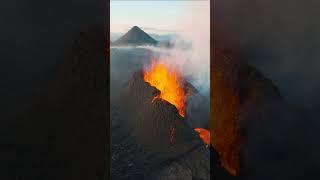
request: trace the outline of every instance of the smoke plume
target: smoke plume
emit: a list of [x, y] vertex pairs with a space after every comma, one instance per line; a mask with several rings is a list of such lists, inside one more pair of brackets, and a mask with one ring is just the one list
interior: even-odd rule
[[210, 10], [209, 1], [194, 2], [193, 6], [188, 6], [185, 8], [183, 16], [181, 16], [179, 22], [176, 23], [177, 29], [182, 29], [177, 37], [173, 38], [170, 43], [171, 43], [175, 46], [169, 49], [165, 48], [158, 47], [146, 46], [144, 48], [152, 49], [155, 53], [156, 58], [158, 58], [162, 61], [167, 61], [170, 65], [175, 65], [178, 70], [180, 70], [187, 79], [189, 81], [199, 90], [201, 94], [209, 96], [209, 89], [210, 85], [209, 81], [210, 75]]
[[183, 30], [181, 34], [182, 39], [186, 39], [191, 45], [187, 52], [183, 51], [183, 43], [181, 43], [181, 39], [176, 39], [175, 43], [174, 54], [173, 52], [174, 59], [178, 59], [180, 61], [177, 61], [184, 71], [187, 77], [191, 77], [191, 81], [198, 90], [204, 94], [209, 94], [210, 81], [210, 15], [210, 1], [204, 1], [202, 2], [194, 2], [194, 4], [187, 7], [183, 16], [177, 24], [178, 28]]

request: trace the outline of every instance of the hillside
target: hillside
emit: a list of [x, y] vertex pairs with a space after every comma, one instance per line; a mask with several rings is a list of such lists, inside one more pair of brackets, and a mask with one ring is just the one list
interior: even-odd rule
[[125, 34], [117, 40], [110, 44], [113, 46], [118, 46], [135, 45], [156, 45], [158, 42], [145, 32], [143, 30], [136, 26], [134, 26]]

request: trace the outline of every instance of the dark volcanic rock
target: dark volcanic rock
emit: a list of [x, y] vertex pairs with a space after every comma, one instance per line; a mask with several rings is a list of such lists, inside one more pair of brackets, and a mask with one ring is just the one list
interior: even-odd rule
[[158, 43], [156, 40], [155, 40], [145, 32], [138, 27], [136, 26], [134, 26], [125, 34], [117, 40], [112, 43], [111, 45], [119, 46], [124, 45], [154, 45]]
[[[133, 133], [142, 143], [156, 153], [159, 153], [158, 158], [161, 158], [162, 154], [166, 158], [175, 157], [180, 153], [184, 153], [197, 145], [202, 144], [195, 131], [189, 127], [182, 117], [179, 114], [175, 106], [161, 99], [154, 99], [157, 94], [160, 93], [156, 88], [152, 87], [147, 83], [143, 81], [142, 74], [136, 73], [133, 77], [123, 95], [127, 102], [122, 106], [126, 107], [127, 111], [132, 117], [129, 126], [133, 127], [134, 129]], [[170, 133], [169, 131], [171, 127], [175, 128], [174, 137], [174, 144], [170, 145]]]
[[[174, 174], [170, 175], [169, 171], [173, 169], [177, 172], [176, 176], [189, 178], [196, 177], [204, 179], [209, 179], [209, 153], [207, 149], [200, 150], [204, 147], [203, 143], [194, 130], [188, 126], [184, 118], [180, 116], [175, 106], [163, 100], [154, 98], [160, 91], [143, 81], [142, 72], [136, 72], [126, 87], [121, 94], [117, 102], [112, 102], [113, 107], [111, 116], [112, 126], [112, 153], [114, 157], [112, 168], [112, 177], [119, 179], [135, 178], [154, 179], [161, 177], [165, 179], [174, 179]], [[170, 136], [170, 129], [174, 128], [173, 142], [171, 145]], [[120, 174], [126, 171], [126, 175]], [[131, 167], [126, 165], [131, 164]]]
[[163, 166], [163, 167], [156, 170], [151, 174], [151, 179], [159, 180], [168, 179], [187, 179], [185, 180], [192, 179], [210, 179], [210, 162], [208, 161], [209, 153], [208, 149], [203, 146], [201, 147], [196, 149], [188, 153], [174, 161], [170, 161]]

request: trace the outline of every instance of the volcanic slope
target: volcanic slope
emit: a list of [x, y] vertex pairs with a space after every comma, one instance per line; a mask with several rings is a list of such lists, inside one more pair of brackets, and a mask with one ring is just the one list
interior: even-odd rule
[[[175, 177], [190, 179], [193, 177], [200, 179], [209, 179], [210, 164], [209, 151], [204, 145], [198, 135], [192, 128], [188, 126], [184, 118], [180, 116], [175, 106], [161, 99], [153, 99], [161, 92], [144, 81], [142, 72], [136, 72], [117, 100], [111, 103], [112, 147], [112, 168], [111, 173], [113, 178], [150, 179], [171, 179]], [[173, 144], [170, 140], [170, 129], [175, 128], [173, 135]]]

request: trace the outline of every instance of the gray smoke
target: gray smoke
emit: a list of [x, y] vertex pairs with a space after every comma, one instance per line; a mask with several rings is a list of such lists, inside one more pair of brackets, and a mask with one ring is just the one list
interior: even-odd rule
[[217, 45], [221, 45], [221, 43], [229, 43], [227, 46], [237, 49], [243, 56], [243, 60], [259, 69], [279, 87], [282, 93], [291, 103], [308, 108], [314, 108], [319, 105], [320, 99], [317, 94], [319, 89], [320, 75], [319, 73], [320, 63], [319, 59], [320, 55], [319, 47], [320, 49], [320, 24], [317, 19], [320, 15], [319, 7], [320, 2], [309, 0], [304, 1], [292, 0], [245, 0], [239, 1], [233, 0], [215, 1], [214, 15], [215, 37]]

